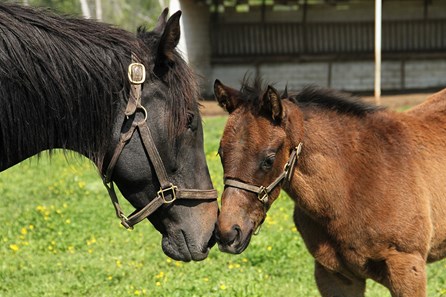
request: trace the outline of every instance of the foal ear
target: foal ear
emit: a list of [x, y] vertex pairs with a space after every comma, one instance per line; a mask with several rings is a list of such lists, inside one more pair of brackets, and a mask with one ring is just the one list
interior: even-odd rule
[[156, 25], [154, 29], [153, 28], [153, 32], [160, 34], [163, 33], [164, 30], [167, 22], [167, 17], [169, 10], [168, 8], [165, 8], [159, 17]]
[[278, 92], [274, 87], [270, 86], [268, 86], [267, 90], [264, 95], [263, 97], [263, 101], [262, 108], [266, 108], [267, 110], [266, 111], [271, 113], [272, 119], [276, 121], [280, 121], [283, 117], [283, 110], [282, 105], [281, 98]]
[[286, 84], [285, 89], [281, 96], [281, 99], [285, 99], [289, 97], [288, 94], [287, 86]]
[[[162, 35], [159, 43], [158, 52], [158, 56], [166, 59], [169, 61], [174, 61], [174, 51], [179, 42], [180, 36], [180, 25], [179, 21], [181, 16], [181, 11], [178, 11], [170, 17], [165, 25], [164, 31]], [[164, 11], [162, 15], [163, 17]], [[162, 24], [162, 19], [161, 22]]]
[[217, 79], [216, 79], [214, 83], [214, 94], [217, 100], [220, 107], [221, 107], [229, 113], [231, 113], [236, 109], [238, 105], [238, 101], [237, 96], [239, 92], [239, 91], [236, 90], [231, 88], [224, 85]]

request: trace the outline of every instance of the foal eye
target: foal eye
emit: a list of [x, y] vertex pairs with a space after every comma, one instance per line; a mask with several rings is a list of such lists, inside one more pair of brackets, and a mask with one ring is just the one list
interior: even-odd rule
[[261, 164], [261, 168], [265, 170], [267, 170], [271, 169], [274, 163], [275, 159], [275, 154], [271, 154], [271, 155], [266, 156], [263, 160]]

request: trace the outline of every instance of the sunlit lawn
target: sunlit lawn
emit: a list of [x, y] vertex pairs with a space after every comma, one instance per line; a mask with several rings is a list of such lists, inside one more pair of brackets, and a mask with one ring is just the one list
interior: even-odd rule
[[[273, 206], [259, 235], [254, 237], [249, 247], [243, 254], [235, 256], [221, 253], [214, 247], [207, 260], [200, 262], [184, 263], [171, 260], [163, 254], [160, 244], [161, 237], [148, 222], [140, 224], [131, 232], [121, 227], [106, 192], [96, 171], [85, 158], [68, 156], [69, 163], [63, 153], [56, 153], [50, 160], [45, 153], [39, 160], [26, 161], [0, 174], [0, 224], [1, 228], [0, 263], [0, 296], [235, 296], [318, 296], [312, 274], [313, 262], [294, 227], [292, 219], [292, 202], [284, 194]], [[217, 152], [218, 144], [225, 117], [205, 118], [206, 153], [213, 181], [217, 189], [222, 192], [222, 173]], [[446, 296], [446, 261], [429, 266], [429, 296]], [[390, 296], [383, 288], [370, 282], [367, 296]], [[132, 211], [131, 205], [122, 205], [128, 212]]]

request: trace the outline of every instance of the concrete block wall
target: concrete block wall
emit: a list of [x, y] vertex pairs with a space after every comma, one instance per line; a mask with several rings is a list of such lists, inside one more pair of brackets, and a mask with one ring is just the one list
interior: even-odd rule
[[419, 60], [415, 61], [409, 61], [405, 63], [405, 88], [426, 88], [431, 87], [442, 86], [446, 87], [446, 60]]
[[[351, 61], [347, 62], [336, 62], [332, 63], [331, 78], [328, 86], [333, 88], [354, 91], [366, 91], [373, 90], [374, 86], [374, 62], [368, 61], [360, 61], [356, 62]], [[403, 88], [403, 79], [401, 70], [402, 64], [398, 61], [384, 61], [381, 66], [382, 73], [381, 78], [382, 90], [394, 90]]]
[[[214, 65], [211, 76], [204, 91], [205, 94], [212, 94], [213, 81], [218, 77], [224, 84], [239, 88], [240, 83], [245, 75], [261, 75], [266, 82], [274, 84], [279, 90], [283, 90], [287, 84], [289, 90], [297, 90], [307, 85], [315, 85], [353, 92], [364, 91], [372, 91], [374, 87], [374, 63], [370, 61], [338, 61], [338, 62], [276, 63], [267, 63], [254, 66], [249, 64], [227, 65]], [[446, 87], [446, 59], [437, 59], [433, 60], [399, 61], [382, 61], [382, 90], [396, 90], [430, 88]]]
[[283, 90], [287, 84], [289, 90], [300, 89], [304, 86], [311, 84], [318, 85], [327, 85], [328, 81], [328, 63], [314, 62], [312, 63], [291, 63], [269, 64], [264, 64], [259, 67], [259, 73], [267, 82], [274, 83], [279, 90]]

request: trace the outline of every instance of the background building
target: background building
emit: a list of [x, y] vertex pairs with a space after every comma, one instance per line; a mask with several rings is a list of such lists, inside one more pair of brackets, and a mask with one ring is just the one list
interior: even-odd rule
[[[189, 62], [203, 76], [202, 85], [206, 95], [212, 94], [213, 79], [217, 78], [226, 84], [237, 86], [245, 74], [260, 75], [270, 82], [276, 82], [279, 89], [288, 84], [288, 89], [298, 89], [305, 85], [312, 84], [357, 92], [374, 90], [374, 0], [188, 0], [171, 0], [171, 10], [181, 9], [183, 13], [182, 24], [183, 34], [180, 46]], [[383, 0], [382, 9], [383, 16], [382, 29], [382, 90], [407, 90], [446, 87], [446, 0]]]

